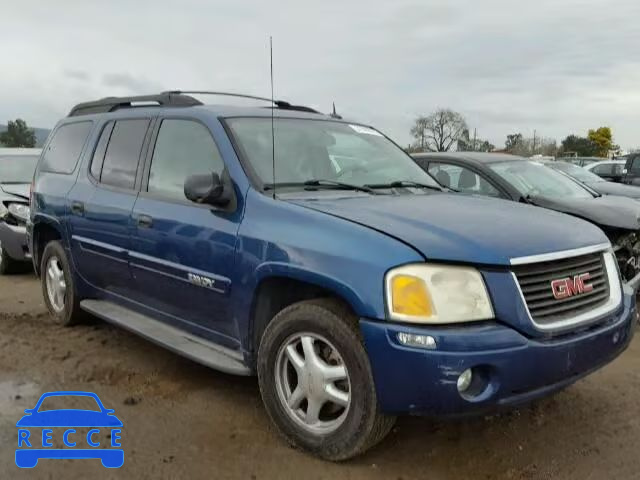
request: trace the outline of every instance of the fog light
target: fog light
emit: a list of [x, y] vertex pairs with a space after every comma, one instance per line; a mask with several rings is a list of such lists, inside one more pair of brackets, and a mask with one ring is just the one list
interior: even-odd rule
[[397, 337], [400, 343], [407, 346], [420, 348], [427, 349], [436, 349], [437, 345], [435, 340], [433, 337], [426, 335], [421, 335], [402, 332], [397, 333]]
[[473, 379], [473, 374], [471, 369], [467, 369], [458, 377], [457, 384], [458, 392], [462, 393], [466, 392], [470, 387], [472, 383]]

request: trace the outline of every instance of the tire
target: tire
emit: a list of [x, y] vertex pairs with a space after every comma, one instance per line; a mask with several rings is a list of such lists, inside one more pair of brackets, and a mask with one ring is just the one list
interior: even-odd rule
[[[286, 308], [276, 315], [266, 328], [259, 347], [257, 367], [261, 394], [268, 414], [282, 436], [292, 445], [327, 460], [340, 461], [349, 459], [362, 453], [379, 442], [389, 433], [395, 422], [395, 418], [380, 413], [370, 364], [359, 331], [357, 320], [350, 311], [337, 301], [330, 299], [320, 299], [300, 302]], [[313, 359], [329, 354], [321, 365], [344, 367], [348, 376], [329, 385], [315, 382], [315, 376], [302, 374], [307, 384], [301, 387], [299, 369], [306, 369], [309, 357]], [[330, 402], [322, 404], [319, 415], [313, 415], [311, 405], [318, 405], [319, 400], [310, 400], [320, 392], [323, 397], [330, 390], [338, 393], [344, 403], [345, 391], [349, 399], [346, 408]], [[298, 388], [307, 392], [307, 397], [299, 403], [293, 399]], [[321, 422], [308, 424], [312, 419], [320, 417]], [[298, 408], [289, 408], [286, 402], [292, 402]], [[305, 350], [305, 345], [314, 351]], [[290, 347], [297, 353], [292, 355]]]
[[[65, 326], [70, 326], [81, 323], [85, 320], [86, 316], [85, 312], [81, 310], [79, 305], [80, 301], [77, 295], [74, 281], [67, 255], [61, 244], [57, 241], [51, 241], [46, 246], [43, 253], [41, 261], [41, 283], [45, 304], [54, 320], [59, 324]], [[51, 295], [48, 288], [49, 284], [53, 285], [56, 280], [63, 280], [65, 286], [62, 298]], [[54, 272], [61, 271], [52, 277], [49, 272], [49, 267], [54, 266]]]
[[3, 249], [0, 242], [0, 275], [4, 275], [16, 273], [20, 271], [20, 263], [12, 258], [8, 255], [5, 249]]

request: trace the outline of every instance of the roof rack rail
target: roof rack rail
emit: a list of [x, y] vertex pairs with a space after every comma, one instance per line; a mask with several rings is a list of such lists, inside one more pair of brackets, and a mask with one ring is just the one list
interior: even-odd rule
[[240, 98], [244, 98], [262, 101], [274, 104], [278, 109], [301, 111], [311, 113], [316, 113], [320, 114], [321, 112], [306, 106], [300, 105], [294, 105], [282, 100], [273, 100], [269, 98], [250, 95], [226, 92], [206, 91], [190, 91], [175, 90], [163, 92], [163, 94], [180, 95], [204, 95], [227, 96]]
[[183, 107], [201, 105], [203, 103], [187, 95], [174, 94], [170, 92], [164, 92], [160, 94], [139, 96], [123, 97], [106, 97], [96, 101], [81, 103], [73, 107], [68, 115], [69, 117], [90, 114], [111, 112], [123, 108], [132, 108], [150, 105]]

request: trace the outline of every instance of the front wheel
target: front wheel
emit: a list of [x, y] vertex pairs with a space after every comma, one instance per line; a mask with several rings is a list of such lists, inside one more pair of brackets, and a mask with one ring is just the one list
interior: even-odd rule
[[383, 439], [393, 426], [395, 418], [380, 413], [368, 357], [360, 337], [356, 318], [342, 304], [330, 299], [299, 302], [286, 308], [269, 323], [262, 338], [258, 356], [258, 374], [261, 394], [268, 413], [280, 432], [290, 443], [325, 459], [335, 461], [346, 460], [363, 452]]

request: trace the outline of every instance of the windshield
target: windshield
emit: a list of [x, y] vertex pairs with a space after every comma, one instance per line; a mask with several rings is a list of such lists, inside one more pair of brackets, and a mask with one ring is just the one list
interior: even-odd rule
[[564, 162], [555, 162], [547, 164], [547, 165], [554, 169], [559, 170], [573, 177], [582, 182], [592, 183], [597, 182], [604, 182], [605, 180], [590, 171], [576, 165], [570, 163]]
[[518, 190], [524, 197], [541, 195], [553, 198], [567, 197], [574, 198], [593, 198], [593, 195], [579, 184], [562, 174], [549, 168], [540, 163], [529, 161], [513, 161], [490, 164], [492, 170]]
[[[333, 121], [276, 118], [274, 122], [275, 136], [275, 172], [276, 184], [301, 184], [314, 180], [330, 180], [359, 186], [388, 184], [397, 181], [410, 181], [420, 183], [438, 188], [438, 184], [403, 151], [377, 131], [372, 128]], [[271, 118], [234, 118], [227, 121], [235, 139], [263, 183], [273, 184]]]
[[12, 155], [7, 156], [0, 156], [0, 183], [31, 183], [39, 156], [35, 155]]

